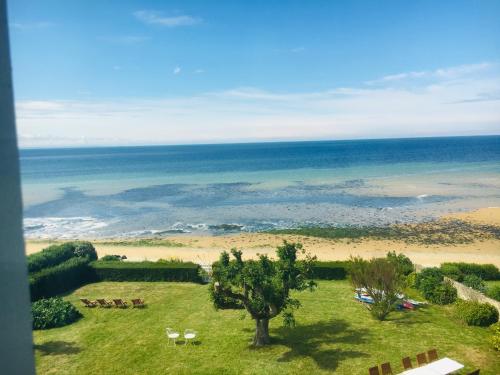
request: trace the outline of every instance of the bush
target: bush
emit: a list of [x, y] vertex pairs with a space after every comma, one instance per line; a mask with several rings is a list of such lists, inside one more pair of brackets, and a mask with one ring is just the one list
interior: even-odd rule
[[408, 275], [407, 274], [406, 281], [406, 286], [411, 288], [415, 288], [416, 286], [416, 281], [417, 273], [415, 272], [413, 272]]
[[459, 317], [468, 325], [477, 326], [488, 326], [498, 321], [499, 316], [498, 312], [496, 308], [490, 304], [486, 303], [482, 303], [475, 301], [470, 301], [458, 300], [456, 304], [456, 312]]
[[427, 299], [430, 299], [433, 292], [435, 288], [443, 282], [444, 278], [442, 271], [438, 268], [424, 268], [421, 272], [417, 274], [415, 282], [415, 287], [422, 292], [423, 296]]
[[313, 262], [312, 269], [312, 274], [313, 279], [334, 280], [343, 280], [347, 278], [348, 271], [350, 263], [341, 261], [321, 262]]
[[81, 317], [81, 313], [70, 303], [60, 298], [51, 298], [49, 299], [43, 299], [32, 303], [33, 329], [45, 329], [64, 326], [69, 324], [75, 321]]
[[487, 290], [487, 294], [489, 297], [498, 301], [500, 301], [500, 285], [494, 285], [496, 286], [489, 287]]
[[106, 281], [182, 281], [201, 282], [201, 278], [199, 275], [199, 265], [190, 262], [178, 263], [139, 262], [134, 262], [99, 261], [90, 263], [94, 270], [97, 280]]
[[448, 280], [437, 285], [432, 291], [428, 297], [428, 300], [436, 304], [443, 305], [450, 304], [456, 301], [457, 297], [457, 290]]
[[88, 266], [89, 261], [87, 257], [81, 258], [76, 257], [68, 260], [56, 266], [50, 268], [46, 268], [37, 273], [31, 274], [29, 279], [30, 287], [31, 299], [34, 300], [51, 297], [78, 287], [94, 279], [92, 269]]
[[122, 259], [126, 259], [126, 257], [123, 258], [122, 256], [118, 255], [106, 255], [100, 258], [99, 257], [99, 261], [122, 261]]
[[75, 256], [80, 257], [87, 257], [90, 261], [94, 261], [98, 259], [97, 254], [95, 249], [93, 245], [89, 242], [74, 242], [73, 244], [74, 248], [74, 252]]
[[74, 247], [72, 243], [64, 243], [66, 244], [48, 246], [50, 247], [44, 249], [40, 252], [32, 254], [27, 257], [28, 271], [31, 273], [37, 272], [45, 268], [52, 267], [66, 261], [75, 256], [74, 251]]
[[40, 252], [32, 254], [27, 257], [28, 267], [29, 273], [34, 273], [42, 270], [43, 269], [53, 267], [66, 261], [74, 257], [87, 257], [90, 261], [97, 260], [97, 254], [93, 246], [90, 242], [68, 242], [63, 244], [48, 246], [50, 247], [44, 249]]
[[463, 281], [464, 274], [460, 271], [460, 269], [456, 264], [448, 263], [443, 263], [440, 268], [443, 273], [443, 274], [452, 279], [456, 281], [461, 282]]
[[415, 271], [415, 268], [412, 262], [407, 256], [402, 253], [397, 254], [395, 253], [397, 252], [393, 251], [387, 253], [387, 259], [397, 267], [399, 273], [406, 276], [410, 274]]
[[[454, 270], [458, 269], [462, 278], [468, 275], [475, 275], [479, 277], [484, 280], [500, 280], [500, 271], [495, 265], [491, 264], [483, 264], [465, 263], [462, 262], [458, 263], [444, 263], [440, 266], [444, 273], [446, 269], [447, 270], [453, 270], [454, 274], [456, 271]], [[454, 278], [455, 274], [448, 276]], [[449, 275], [445, 273], [447, 276]]]
[[463, 279], [463, 284], [469, 287], [479, 291], [484, 294], [486, 290], [486, 288], [485, 284], [481, 278], [473, 274], [469, 274], [471, 275], [466, 275]]
[[498, 323], [492, 324], [490, 328], [492, 332], [491, 342], [495, 350], [500, 351], [500, 322], [496, 322]]

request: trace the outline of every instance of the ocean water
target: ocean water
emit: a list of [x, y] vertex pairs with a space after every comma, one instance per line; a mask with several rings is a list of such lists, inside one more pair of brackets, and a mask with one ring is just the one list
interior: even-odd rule
[[500, 205], [500, 136], [304, 142], [171, 146], [46, 149], [23, 149], [20, 154], [24, 208], [24, 229], [27, 238], [79, 238], [165, 236], [182, 233], [209, 234], [319, 225], [381, 225], [428, 220], [450, 212]]

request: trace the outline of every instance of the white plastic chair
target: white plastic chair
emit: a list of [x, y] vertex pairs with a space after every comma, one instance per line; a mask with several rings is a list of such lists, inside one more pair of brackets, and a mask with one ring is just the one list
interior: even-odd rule
[[176, 344], [176, 340], [179, 338], [180, 334], [172, 329], [167, 327], [166, 330], [166, 334], [168, 339], [168, 343], [166, 344], [169, 344], [172, 339], [173, 342], [174, 347]]
[[191, 329], [186, 329], [184, 332], [185, 345], [189, 344], [188, 343], [188, 342], [192, 342], [196, 337], [197, 336], [197, 332]]

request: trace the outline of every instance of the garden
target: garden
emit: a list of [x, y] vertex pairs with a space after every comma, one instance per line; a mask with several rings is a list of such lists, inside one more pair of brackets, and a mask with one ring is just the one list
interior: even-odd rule
[[[442, 278], [443, 270], [414, 274], [411, 269], [405, 271], [404, 293], [415, 300], [432, 299], [436, 301], [414, 309], [391, 308], [381, 321], [368, 305], [353, 299], [353, 280], [347, 280], [350, 264], [334, 262], [322, 264], [311, 260], [314, 285], [312, 293], [309, 284], [291, 286], [281, 313], [269, 320], [269, 343], [263, 346], [255, 346], [255, 321], [245, 308], [214, 308], [214, 304], [223, 307], [214, 297], [214, 282], [204, 285], [196, 265], [173, 261], [128, 263], [117, 259], [102, 261], [93, 256], [91, 245], [79, 243], [66, 246], [66, 259], [58, 263], [47, 254], [38, 256], [35, 263], [49, 266], [36, 268], [30, 262], [32, 292], [38, 293], [33, 305], [36, 316], [36, 304], [51, 302], [60, 320], [44, 316], [42, 320], [52, 322], [54, 328], [39, 325], [34, 331], [34, 345], [38, 373], [77, 374], [97, 373], [148, 374], [168, 373], [191, 374], [243, 374], [314, 373], [366, 374], [368, 368], [375, 364], [390, 361], [395, 373], [402, 372], [401, 359], [436, 347], [440, 355], [459, 360], [468, 372], [480, 367], [482, 374], [500, 374], [499, 352], [493, 346], [493, 329], [487, 327], [491, 314], [483, 313], [485, 325], [467, 321], [467, 314], [477, 317], [470, 307], [464, 308]], [[147, 306], [143, 308], [86, 308], [80, 298], [92, 300], [118, 298], [129, 301], [134, 298], [142, 298]], [[181, 336], [176, 346], [167, 341], [166, 326], [182, 332], [186, 329], [194, 329], [198, 335], [192, 344], [185, 346]], [[228, 268], [214, 266], [214, 274], [220, 286], [235, 291], [240, 280], [230, 279]], [[68, 268], [76, 270], [75, 283], [67, 283], [68, 289], [56, 288], [56, 293], [50, 293], [52, 282], [60, 281], [59, 272], [67, 272]], [[256, 261], [248, 267], [248, 274], [255, 275], [260, 262]], [[288, 320], [291, 306], [293, 308], [293, 324], [282, 324]], [[432, 288], [423, 287], [430, 278], [436, 278]], [[38, 308], [46, 313], [53, 307]], [[288, 263], [282, 270], [292, 271]], [[63, 299], [50, 299], [57, 294]], [[371, 267], [367, 261], [361, 267]]]

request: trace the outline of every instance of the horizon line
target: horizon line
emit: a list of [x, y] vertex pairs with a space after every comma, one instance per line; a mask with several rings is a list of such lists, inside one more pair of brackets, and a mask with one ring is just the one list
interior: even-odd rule
[[253, 140], [246, 141], [238, 140], [233, 140], [217, 142], [183, 143], [170, 143], [118, 144], [75, 145], [59, 146], [42, 146], [26, 147], [18, 146], [18, 150], [32, 150], [55, 149], [78, 149], [101, 148], [110, 148], [153, 147], [197, 146], [224, 145], [239, 145], [250, 144], [273, 143], [300, 143], [353, 141], [370, 141], [393, 140], [425, 139], [448, 138], [468, 138], [491, 137], [499, 137], [500, 133], [493, 134], [454, 135], [405, 136], [383, 137], [372, 137], [325, 139], [303, 139], [259, 140], [261, 141]]

